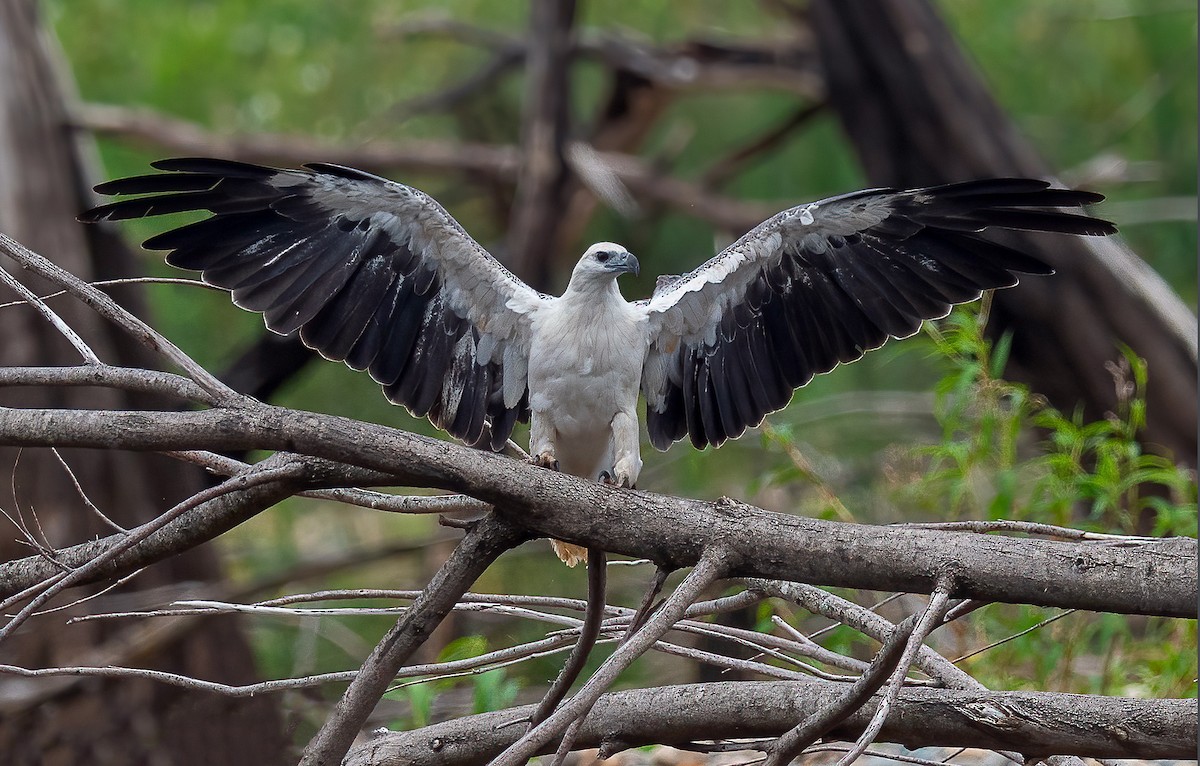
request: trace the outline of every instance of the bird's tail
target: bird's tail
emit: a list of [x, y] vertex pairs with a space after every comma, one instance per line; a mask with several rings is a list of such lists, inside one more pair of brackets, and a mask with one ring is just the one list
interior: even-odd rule
[[551, 540], [552, 547], [557, 556], [569, 567], [574, 567], [580, 563], [586, 563], [588, 559], [587, 548], [558, 540]]

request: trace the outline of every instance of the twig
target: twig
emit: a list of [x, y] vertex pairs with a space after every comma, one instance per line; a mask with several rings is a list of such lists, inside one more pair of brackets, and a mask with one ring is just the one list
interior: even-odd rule
[[14, 260], [23, 267], [65, 289], [103, 317], [113, 322], [145, 346], [171, 361], [187, 373], [189, 377], [221, 403], [231, 407], [242, 402], [244, 397], [229, 388], [147, 324], [120, 306], [109, 296], [43, 257], [33, 252], [8, 236], [0, 232], [0, 251]]
[[837, 702], [808, 717], [777, 739], [769, 749], [764, 766], [784, 766], [823, 736], [827, 732], [865, 704], [878, 689], [885, 683], [896, 668], [918, 622], [918, 615], [913, 615], [897, 625], [888, 638], [883, 644], [868, 668]]
[[[761, 580], [752, 578], [745, 581], [748, 586], [762, 589], [771, 595], [791, 601], [816, 614], [822, 615], [854, 629], [882, 643], [896, 627], [892, 622], [864, 607], [816, 587], [798, 583]], [[943, 685], [951, 688], [982, 689], [982, 685], [970, 675], [955, 666], [947, 659], [928, 647], [920, 647], [916, 661], [917, 667]]]
[[1100, 533], [1036, 522], [1005, 520], [968, 520], [949, 522], [921, 522], [899, 523], [890, 526], [917, 529], [935, 529], [945, 531], [961, 531], [984, 533], [996, 531], [1015, 532], [1048, 536], [1071, 540], [1124, 541], [1139, 542], [1157, 538], [1142, 536]]
[[308, 744], [301, 759], [302, 766], [333, 766], [340, 764], [358, 732], [400, 668], [450, 611], [460, 596], [499, 555], [526, 539], [527, 533], [495, 514], [489, 514], [468, 532], [410, 607], [365, 660], [358, 673], [316, 735]]
[[[76, 350], [84, 359], [86, 363], [100, 365], [101, 361], [95, 353], [72, 328], [31, 291], [4, 268], [0, 268], [0, 283], [4, 284], [19, 294], [59, 332]], [[0, 245], [7, 245], [6, 238], [0, 240]]]
[[[32, 616], [40, 616], [69, 609], [78, 605], [104, 596], [128, 582], [140, 574], [145, 569], [139, 569], [118, 579], [96, 592], [76, 599], [67, 604], [35, 612]], [[69, 624], [75, 620], [68, 620]]]
[[722, 577], [725, 571], [724, 552], [719, 549], [711, 548], [706, 550], [697, 564], [641, 629], [624, 641], [618, 648], [597, 670], [580, 691], [543, 722], [529, 731], [493, 761], [492, 766], [517, 766], [524, 763], [544, 745], [560, 735], [572, 722], [585, 716], [600, 696], [624, 669], [647, 650], [682, 617], [686, 610], [708, 586]]
[[989, 644], [952, 660], [953, 663], [958, 663], [1032, 632], [1078, 611], [1074, 609], [1069, 609], [1050, 617], [1024, 630]]
[[298, 477], [304, 468], [285, 457], [270, 458], [254, 470], [229, 479], [219, 485], [197, 493], [167, 511], [152, 521], [120, 537], [118, 542], [84, 565], [56, 577], [0, 630], [0, 644], [7, 638], [42, 605], [65, 588], [82, 581], [106, 562], [114, 558], [148, 537], [171, 521], [202, 503], [227, 494], [239, 492], [265, 483]]
[[827, 102], [817, 101], [799, 107], [781, 123], [768, 129], [765, 133], [714, 163], [701, 176], [701, 185], [707, 188], [718, 187], [726, 183], [745, 168], [751, 161], [778, 146], [797, 129], [809, 122], [827, 108]]
[[[920, 766], [940, 766], [947, 761], [937, 761], [885, 750], [875, 750], [868, 748], [862, 751], [859, 755], [867, 755], [886, 760], [916, 764]], [[805, 755], [829, 752], [849, 753], [853, 751], [852, 746], [830, 744], [810, 747], [805, 751]]]
[[588, 550], [588, 596], [584, 619], [579, 637], [571, 654], [539, 705], [530, 723], [531, 727], [538, 725], [555, 710], [583, 669], [599, 635], [606, 604], [606, 577], [607, 571], [606, 552], [592, 545]]
[[76, 492], [87, 508], [105, 524], [118, 533], [127, 533], [128, 530], [116, 523], [105, 514], [92, 501], [84, 490], [75, 474], [57, 448], [51, 448], [52, 453], [67, 474]]
[[459, 172], [483, 174], [490, 177], [511, 180], [515, 177], [518, 157], [514, 147], [428, 140], [411, 140], [401, 143], [376, 141], [350, 148], [343, 142], [324, 141], [298, 134], [258, 133], [233, 136], [219, 135], [198, 124], [148, 109], [133, 109], [110, 105], [88, 104], [78, 107], [74, 116], [78, 126], [98, 134], [115, 136], [128, 142], [186, 155], [223, 157], [242, 161], [284, 165], [296, 167], [315, 158], [374, 171], [403, 169], [409, 172]]
[[[52, 545], [41, 528], [36, 512], [31, 507], [31, 513], [38, 531], [42, 536], [42, 540], [38, 539], [25, 521], [17, 489], [17, 477], [24, 449], [18, 449], [13, 460], [12, 469], [9, 476], [9, 488], [13, 503], [14, 516], [0, 505], [0, 512], [19, 532], [23, 539], [15, 541], [19, 544], [25, 544], [34, 550], [39, 557], [61, 571], [68, 571], [70, 567], [60, 562]], [[11, 603], [7, 601], [0, 605], [1, 610]]]
[[898, 662], [888, 681], [885, 692], [870, 722], [851, 750], [839, 760], [836, 766], [848, 766], [862, 754], [878, 735], [899, 695], [905, 677], [926, 637], [941, 623], [947, 609], [953, 584], [951, 578], [944, 578], [938, 582], [926, 608], [909, 636]]
[[[184, 285], [204, 288], [216, 292], [223, 292], [222, 288], [196, 279], [165, 277], [130, 277], [116, 279], [87, 281], [86, 284], [96, 287], [135, 284], [171, 284]], [[18, 300], [0, 303], [0, 309], [32, 305], [30, 300]], [[68, 290], [58, 290], [53, 292], [37, 296], [39, 300], [44, 301], [69, 294]]]
[[628, 640], [634, 633], [642, 627], [651, 614], [655, 599], [661, 591], [671, 570], [660, 565], [656, 569], [655, 573], [648, 586], [639, 605], [636, 610], [627, 630], [624, 640]]
[[33, 669], [5, 664], [0, 666], [0, 673], [29, 677], [84, 676], [112, 678], [134, 678], [151, 680], [173, 686], [236, 698], [295, 689], [306, 688], [332, 683], [350, 681], [358, 671], [341, 671], [296, 678], [281, 679], [242, 685], [232, 685], [203, 680], [180, 674], [140, 668], [108, 666], [104, 667], [93, 667], [85, 666]]

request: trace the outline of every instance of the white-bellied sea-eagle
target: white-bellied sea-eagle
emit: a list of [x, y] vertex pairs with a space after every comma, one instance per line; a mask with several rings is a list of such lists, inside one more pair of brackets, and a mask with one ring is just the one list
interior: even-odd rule
[[[297, 169], [279, 169], [216, 159], [181, 158], [152, 163], [161, 173], [110, 181], [96, 187], [99, 193], [150, 195], [116, 201], [85, 212], [81, 221], [119, 220], [186, 211], [210, 211], [212, 217], [151, 237], [144, 247], [169, 251], [167, 261], [231, 292], [237, 306], [263, 313], [267, 327], [280, 334], [294, 333], [323, 356], [369, 372], [390, 399], [468, 443], [502, 447], [518, 420], [530, 420], [530, 453], [540, 465], [633, 487], [642, 466], [637, 408], [639, 393], [645, 398], [649, 441], [661, 451], [686, 435], [697, 448], [724, 443], [789, 403], [793, 389], [887, 341], [915, 334], [923, 320], [945, 316], [952, 305], [974, 300], [985, 290], [1014, 286], [1017, 273], [1050, 274], [1046, 263], [978, 235], [986, 228], [1008, 228], [1086, 235], [1108, 235], [1116, 229], [1106, 221], [1060, 210], [1100, 201], [1099, 193], [1052, 188], [1043, 180], [1001, 178], [905, 190], [874, 188], [783, 210], [686, 275], [662, 279], [650, 300], [625, 301], [616, 278], [639, 269], [638, 260], [618, 244], [603, 242], [586, 249], [561, 296], [542, 295], [505, 269], [434, 200], [418, 190], [355, 169], [320, 163]], [[582, 549], [556, 545], [564, 560], [578, 557]]]

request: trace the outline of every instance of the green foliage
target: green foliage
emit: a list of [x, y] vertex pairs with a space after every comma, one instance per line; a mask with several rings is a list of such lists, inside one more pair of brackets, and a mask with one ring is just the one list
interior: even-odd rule
[[[900, 502], [940, 518], [1007, 519], [1046, 523], [1115, 534], [1197, 535], [1196, 475], [1149, 451], [1137, 439], [1145, 423], [1147, 370], [1143, 361], [1128, 353], [1110, 365], [1119, 404], [1116, 412], [1090, 423], [1078, 413], [1064, 415], [1024, 386], [1001, 378], [1010, 343], [1008, 336], [993, 344], [981, 334], [988, 310], [984, 307], [961, 307], [938, 328], [928, 328], [937, 350], [948, 363], [948, 370], [936, 388], [936, 413], [943, 434], [939, 443], [916, 450], [927, 465], [925, 474], [899, 491]], [[965, 668], [987, 685], [1144, 696], [1195, 695], [1196, 659], [1196, 625], [1188, 621], [1076, 613], [968, 659]], [[1046, 610], [1028, 606], [993, 605], [972, 618], [969, 644], [983, 646], [1028, 629], [1047, 618]]]
[[[993, 342], [983, 335], [990, 302], [960, 307], [937, 325], [927, 325], [927, 348], [944, 373], [933, 387], [936, 430], [930, 443], [899, 445], [889, 463], [866, 489], [828, 480], [837, 473], [836, 461], [819, 466], [796, 426], [779, 424], [763, 427], [763, 450], [785, 455], [788, 462], [759, 473], [762, 491], [806, 487], [794, 511], [830, 519], [855, 520], [848, 507], [862, 515], [860, 497], [890, 498], [888, 515], [905, 520], [1015, 520], [1063, 526], [1108, 534], [1197, 535], [1197, 476], [1139, 442], [1139, 433], [1146, 421], [1146, 364], [1128, 351], [1109, 365], [1118, 404], [1115, 411], [1096, 421], [1058, 411], [1025, 386], [1002, 378], [1013, 340], [1007, 335]], [[1024, 605], [994, 604], [934, 634], [935, 646], [982, 682], [996, 689], [1036, 689], [1137, 696], [1187, 696], [1195, 694], [1197, 625], [1192, 621], [1055, 611]], [[869, 660], [878, 646], [847, 626], [836, 626], [820, 637], [823, 647]], [[769, 625], [773, 613], [810, 632], [821, 624], [774, 603], [761, 605], [756, 617], [759, 627]], [[862, 602], [865, 594], [845, 592], [843, 597]]]
[[[388, 693], [391, 698], [402, 699], [410, 704], [409, 716], [394, 723], [393, 728], [408, 729], [428, 725], [432, 720], [433, 706], [437, 695], [456, 688], [471, 688], [473, 704], [472, 714], [503, 709], [511, 706], [521, 687], [520, 681], [509, 677], [503, 667], [489, 670], [470, 670], [458, 677], [447, 677], [428, 680], [424, 679], [399, 684]], [[488, 652], [488, 640], [481, 635], [469, 635], [453, 640], [442, 649], [437, 658], [438, 663], [475, 658]]]
[[[906, 499], [944, 518], [1014, 519], [1073, 526], [1099, 532], [1134, 534], [1149, 531], [1138, 528], [1145, 519], [1152, 519], [1154, 534], [1196, 535], [1196, 485], [1194, 473], [1176, 466], [1168, 457], [1148, 451], [1137, 436], [1145, 424], [1147, 365], [1129, 352], [1109, 365], [1117, 395], [1118, 410], [1095, 422], [1086, 422], [1079, 412], [1065, 416], [1023, 385], [1001, 378], [1011, 341], [1007, 335], [993, 345], [981, 332], [987, 316], [986, 301], [981, 309], [973, 305], [954, 312], [939, 329], [928, 326], [936, 348], [951, 367], [936, 387], [935, 413], [942, 428], [942, 441], [919, 451], [929, 461], [925, 476], [906, 489]], [[1036, 444], [1041, 448], [1027, 458], [1022, 447]]]

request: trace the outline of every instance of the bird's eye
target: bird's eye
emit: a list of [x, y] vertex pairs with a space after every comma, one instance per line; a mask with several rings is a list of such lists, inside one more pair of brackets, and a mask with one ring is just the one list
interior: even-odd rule
[[596, 258], [599, 262], [604, 263], [608, 261], [611, 256], [611, 252], [603, 251], [596, 254]]

